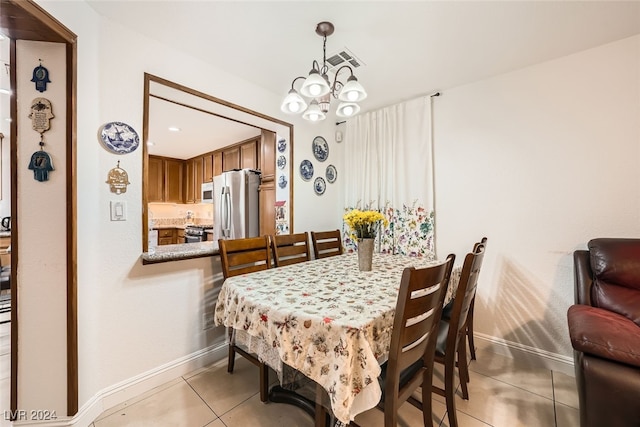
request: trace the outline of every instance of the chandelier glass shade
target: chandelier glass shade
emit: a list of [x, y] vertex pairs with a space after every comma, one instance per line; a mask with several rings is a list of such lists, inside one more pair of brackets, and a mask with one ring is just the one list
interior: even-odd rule
[[[292, 81], [290, 89], [281, 106], [282, 111], [289, 114], [302, 114], [303, 118], [312, 121], [324, 120], [330, 108], [331, 97], [341, 101], [337, 108], [336, 113], [339, 117], [350, 117], [360, 112], [360, 107], [357, 103], [368, 97], [366, 92], [353, 73], [353, 69], [348, 65], [344, 65], [337, 69], [332, 83], [328, 76], [329, 69], [326, 59], [326, 38], [334, 32], [334, 26], [329, 22], [320, 22], [316, 28], [316, 33], [323, 37], [323, 59], [322, 66], [314, 59], [311, 71], [306, 77], [302, 76], [297, 77]], [[342, 70], [348, 70], [350, 75], [344, 84], [337, 79]], [[294, 87], [299, 80], [304, 80], [298, 91]], [[306, 96], [310, 101], [305, 100]]]
[[301, 88], [300, 91], [301, 94], [307, 97], [313, 98], [322, 96], [330, 92], [330, 88], [328, 83], [324, 77], [320, 75], [319, 71], [315, 67], [317, 67], [317, 62], [313, 64], [315, 68], [310, 71]]
[[311, 102], [308, 108], [304, 111], [303, 116], [304, 119], [312, 121], [320, 121], [325, 119], [326, 117], [325, 113], [321, 110], [318, 103], [314, 98]]
[[294, 114], [303, 112], [307, 108], [307, 104], [305, 100], [293, 89], [291, 89], [288, 94], [285, 98], [282, 105], [282, 111]]

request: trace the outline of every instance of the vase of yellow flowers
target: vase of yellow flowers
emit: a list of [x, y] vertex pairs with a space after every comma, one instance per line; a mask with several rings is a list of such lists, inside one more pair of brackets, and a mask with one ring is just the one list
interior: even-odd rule
[[387, 221], [383, 215], [379, 212], [370, 210], [366, 211], [362, 211], [354, 209], [344, 215], [344, 219], [346, 223], [352, 231], [352, 237], [357, 241], [358, 263], [360, 271], [372, 271], [372, 263], [374, 243], [375, 238], [381, 224], [387, 225]]

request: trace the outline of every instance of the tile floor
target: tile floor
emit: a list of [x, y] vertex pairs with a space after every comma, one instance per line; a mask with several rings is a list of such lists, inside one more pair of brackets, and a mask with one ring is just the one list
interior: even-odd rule
[[[104, 412], [94, 422], [91, 427], [133, 426], [228, 427], [312, 427], [315, 422], [304, 412], [295, 406], [274, 403], [264, 404], [259, 401], [257, 368], [239, 356], [233, 375], [226, 373], [226, 360], [183, 376]], [[574, 378], [565, 374], [538, 368], [486, 351], [478, 351], [477, 360], [470, 363], [469, 401], [458, 396], [456, 404], [459, 427], [579, 427], [578, 399]], [[423, 426], [421, 412], [408, 403], [400, 408], [400, 427]], [[449, 427], [444, 398], [433, 395], [433, 426]], [[382, 412], [375, 408], [358, 416], [355, 421], [362, 427], [384, 426]], [[437, 365], [434, 383], [442, 383], [442, 367]]]

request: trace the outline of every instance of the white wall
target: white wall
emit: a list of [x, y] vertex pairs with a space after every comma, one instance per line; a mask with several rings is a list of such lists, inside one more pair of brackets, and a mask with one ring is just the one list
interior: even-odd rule
[[[221, 280], [219, 265], [209, 258], [143, 266], [140, 261], [142, 231], [142, 149], [127, 155], [114, 155], [104, 150], [97, 140], [98, 129], [106, 122], [123, 120], [142, 134], [143, 73], [148, 72], [271, 116], [294, 123], [294, 230], [336, 228], [341, 224], [340, 192], [336, 184], [329, 185], [324, 197], [315, 196], [311, 184], [300, 180], [298, 165], [303, 158], [313, 159], [310, 142], [317, 135], [324, 135], [332, 148], [327, 162], [335, 162], [339, 172], [340, 149], [333, 139], [334, 124], [327, 122], [314, 125], [284, 115], [279, 111], [280, 97], [135, 33], [130, 29], [103, 20], [83, 2], [38, 1], [39, 4], [78, 36], [78, 98], [77, 102], [78, 132], [77, 144], [78, 225], [79, 401], [81, 411], [94, 403], [95, 398], [157, 368], [221, 343], [224, 333], [219, 329], [203, 331], [203, 318], [214, 302], [213, 296]], [[119, 161], [121, 169], [127, 170], [131, 184], [123, 195], [113, 195], [105, 182], [108, 172]], [[109, 221], [109, 204], [111, 200], [127, 201], [127, 221], [113, 222]], [[25, 394], [58, 381], [54, 376], [46, 375], [21, 385]], [[64, 313], [64, 306], [49, 306], [43, 301], [35, 304], [32, 310], [39, 310], [41, 322], [50, 313]], [[64, 346], [53, 346], [49, 352], [61, 356]], [[49, 402], [38, 402], [40, 408], [51, 408]], [[31, 369], [31, 364], [23, 364], [21, 371]], [[29, 260], [29, 254], [20, 254]]]
[[[294, 232], [342, 229], [343, 201], [343, 192], [341, 183], [344, 148], [343, 144], [335, 141], [335, 122], [327, 119], [323, 122], [311, 124], [302, 123], [294, 129], [304, 128], [304, 135], [296, 135], [294, 154], [294, 166], [293, 175], [295, 179], [294, 188]], [[325, 193], [321, 196], [314, 193], [313, 182], [318, 175], [326, 179], [326, 168], [330, 163], [337, 167], [338, 175], [336, 182], [332, 184], [327, 182]], [[314, 157], [312, 149], [312, 142], [315, 136], [323, 136], [329, 145], [329, 154], [327, 160], [320, 162]], [[310, 160], [314, 167], [314, 174], [310, 181], [302, 181], [299, 170], [300, 163], [305, 159]]]
[[[11, 286], [17, 290], [20, 303], [18, 315], [19, 339], [18, 365], [20, 373], [18, 377], [18, 398], [21, 409], [49, 408], [58, 413], [66, 413], [66, 237], [66, 176], [66, 83], [65, 46], [61, 44], [22, 41], [16, 42], [16, 72], [18, 100], [18, 151], [17, 155], [18, 179], [18, 215], [20, 227], [18, 242], [17, 286]], [[49, 180], [42, 182], [34, 180], [34, 172], [28, 168], [32, 154], [39, 150], [40, 134], [32, 129], [30, 114], [33, 99], [42, 97], [51, 100], [53, 117], [50, 122], [50, 129], [44, 133], [45, 150], [50, 156], [55, 170], [49, 173]], [[44, 93], [38, 92], [31, 80], [33, 69], [39, 65], [39, 58], [49, 71], [51, 82]]]
[[483, 236], [489, 236], [488, 247], [477, 293], [475, 324], [478, 333], [571, 358], [572, 353], [566, 325], [566, 310], [573, 302], [573, 250], [586, 247], [587, 240], [597, 237], [640, 237], [640, 35], [627, 39], [468, 85], [444, 91], [434, 104], [434, 120], [436, 172], [436, 236], [439, 256], [453, 251], [461, 257]]

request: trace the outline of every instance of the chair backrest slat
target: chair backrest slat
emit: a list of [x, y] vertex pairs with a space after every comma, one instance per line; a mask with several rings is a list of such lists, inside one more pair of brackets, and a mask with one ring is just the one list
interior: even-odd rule
[[273, 236], [272, 241], [275, 265], [278, 267], [289, 265], [310, 260], [309, 238], [307, 232], [300, 233], [285, 235], [277, 235]]
[[343, 254], [343, 250], [340, 230], [336, 230], [331, 231], [315, 232], [311, 231], [311, 236], [315, 257], [317, 259]]
[[225, 279], [231, 277], [252, 272], [264, 270], [270, 268], [272, 263], [270, 241], [269, 236], [262, 236], [249, 238], [227, 240], [219, 239], [219, 245], [223, 276]]

